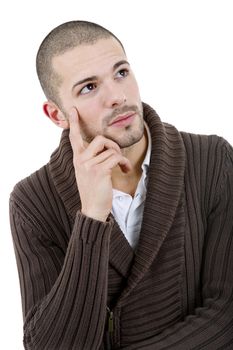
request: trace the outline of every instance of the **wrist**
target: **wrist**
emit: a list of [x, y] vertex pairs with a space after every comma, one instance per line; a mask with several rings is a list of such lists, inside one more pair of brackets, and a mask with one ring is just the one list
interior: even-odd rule
[[81, 213], [86, 216], [95, 220], [102, 221], [102, 222], [106, 222], [108, 217], [109, 213], [107, 214], [99, 213], [95, 211], [96, 212], [85, 210], [86, 209], [81, 209]]

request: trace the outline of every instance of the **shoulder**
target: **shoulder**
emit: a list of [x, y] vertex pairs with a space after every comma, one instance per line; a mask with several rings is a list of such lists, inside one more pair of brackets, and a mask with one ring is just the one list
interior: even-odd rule
[[51, 178], [48, 165], [48, 164], [38, 170], [16, 184], [10, 196], [10, 211], [19, 217], [20, 217], [21, 221], [26, 221], [34, 226], [42, 226], [46, 231], [48, 228], [48, 222], [56, 221], [58, 224], [62, 217], [66, 216], [64, 207], [61, 201]]
[[26, 206], [30, 204], [30, 206], [37, 201], [37, 198], [45, 193], [49, 183], [49, 179], [47, 170], [47, 166], [43, 166], [43, 167], [25, 178], [20, 181], [15, 185], [11, 194], [10, 199], [20, 206]]
[[185, 179], [186, 187], [189, 187], [191, 192], [195, 192], [199, 198], [202, 198], [205, 203], [208, 203], [208, 207], [212, 207], [223, 191], [228, 191], [229, 183], [232, 183], [233, 179], [233, 152], [232, 147], [227, 140], [222, 137], [215, 135], [203, 135], [180, 132], [183, 141], [186, 157], [186, 164]]
[[199, 159], [200, 160], [205, 160], [211, 163], [216, 162], [217, 160], [221, 161], [227, 156], [229, 152], [232, 152], [232, 148], [228, 141], [221, 137], [217, 135], [207, 135], [195, 134], [184, 132], [180, 132], [181, 137], [183, 141], [184, 146], [187, 157], [193, 156], [193, 160]]

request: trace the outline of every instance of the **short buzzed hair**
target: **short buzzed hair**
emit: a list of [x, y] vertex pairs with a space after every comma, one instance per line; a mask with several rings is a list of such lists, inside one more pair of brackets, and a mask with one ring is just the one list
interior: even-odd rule
[[52, 66], [52, 59], [56, 56], [60, 55], [82, 44], [93, 44], [100, 39], [106, 39], [113, 36], [120, 44], [124, 50], [123, 46], [119, 39], [111, 32], [103, 27], [95, 23], [84, 21], [71, 21], [62, 24], [52, 30], [45, 38], [42, 42], [39, 48], [36, 59], [36, 64], [37, 74], [42, 88], [47, 99], [51, 100], [61, 107], [60, 99], [58, 93], [58, 88], [62, 82], [60, 77], [54, 70]]

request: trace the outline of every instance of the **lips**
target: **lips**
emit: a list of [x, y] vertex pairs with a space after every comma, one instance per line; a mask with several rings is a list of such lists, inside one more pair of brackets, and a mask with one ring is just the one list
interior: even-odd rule
[[110, 125], [110, 126], [121, 122], [128, 121], [126, 120], [135, 115], [135, 112], [129, 112], [127, 113], [119, 116], [114, 120], [113, 121]]

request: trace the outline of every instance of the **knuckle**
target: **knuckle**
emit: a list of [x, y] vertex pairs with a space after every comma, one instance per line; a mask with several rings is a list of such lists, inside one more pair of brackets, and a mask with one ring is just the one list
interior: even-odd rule
[[104, 141], [104, 137], [102, 135], [98, 135], [97, 134], [96, 139], [98, 142], [103, 142]]
[[109, 155], [112, 156], [116, 155], [119, 153], [114, 149], [112, 148], [108, 150]]
[[122, 155], [121, 155], [117, 152], [115, 152], [114, 156], [117, 162], [118, 161], [122, 159]]

